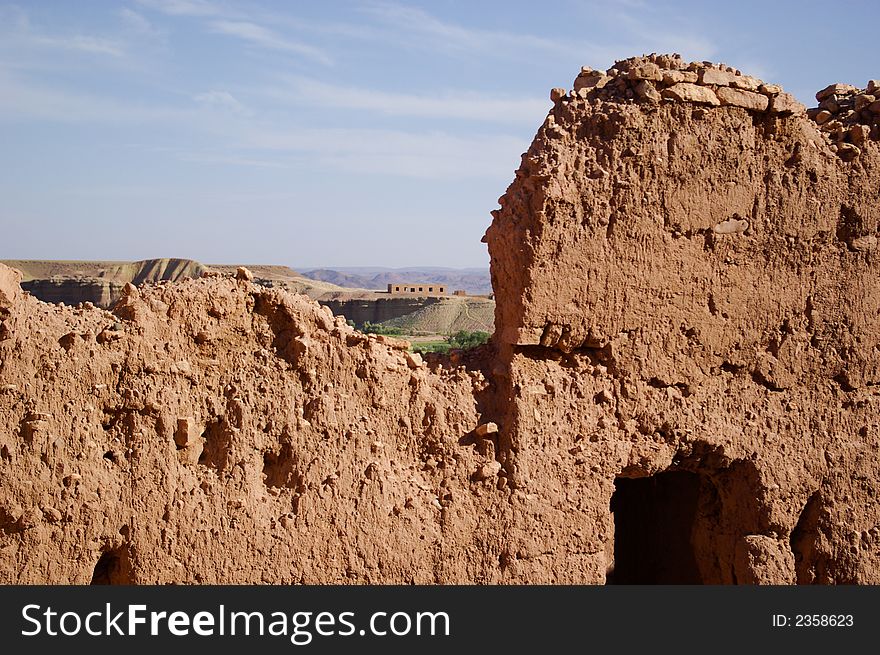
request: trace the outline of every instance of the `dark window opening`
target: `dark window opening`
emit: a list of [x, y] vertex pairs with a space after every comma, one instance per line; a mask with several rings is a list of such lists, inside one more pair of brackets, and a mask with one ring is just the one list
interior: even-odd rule
[[614, 562], [607, 575], [607, 584], [703, 584], [695, 554], [692, 539], [700, 496], [701, 478], [698, 474], [682, 471], [671, 471], [644, 478], [618, 478], [615, 482], [615, 490], [611, 502], [615, 530], [614, 537]]
[[121, 585], [132, 584], [131, 571], [127, 547], [122, 547], [117, 549], [112, 550], [102, 553], [94, 569], [90, 585]]

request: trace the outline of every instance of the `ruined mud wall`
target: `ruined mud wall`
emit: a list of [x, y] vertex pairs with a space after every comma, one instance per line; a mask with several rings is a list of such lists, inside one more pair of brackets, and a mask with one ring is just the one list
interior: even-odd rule
[[685, 63], [672, 55], [621, 61], [606, 73], [585, 69], [570, 90], [554, 89], [552, 107], [487, 232], [497, 302], [494, 345], [426, 364], [397, 341], [360, 334], [305, 297], [250, 284], [248, 272], [138, 288], [128, 284], [113, 311], [45, 305], [22, 291], [15, 271], [0, 265], [0, 582], [601, 583], [605, 582], [880, 583], [880, 508], [878, 504], [878, 332], [877, 243], [880, 179], [874, 89], [833, 88], [810, 113], [782, 90], [724, 67]]
[[[870, 97], [859, 101], [859, 148], [848, 148], [828, 130], [823, 132], [798, 103], [779, 89], [724, 67], [685, 63], [676, 57], [656, 56], [620, 62], [606, 73], [584, 70], [571, 91], [553, 90], [555, 105], [523, 160], [487, 234], [496, 298], [497, 337], [506, 355], [507, 398], [503, 460], [516, 486], [539, 494], [547, 512], [567, 512], [573, 527], [594, 522], [592, 532], [574, 527], [561, 537], [570, 553], [580, 541], [588, 579], [605, 563], [612, 572], [613, 494], [641, 477], [661, 486], [677, 473], [692, 475], [694, 507], [688, 520], [699, 582], [863, 582], [880, 580], [880, 512], [877, 467], [880, 292], [876, 247], [880, 206], [880, 146]], [[547, 531], [545, 544], [558, 543], [561, 535]]]
[[494, 450], [458, 442], [478, 424], [475, 395], [486, 385], [479, 371], [430, 370], [401, 343], [358, 333], [309, 299], [223, 276], [137, 289], [130, 285], [114, 310], [59, 308], [23, 295], [11, 270], [2, 266], [0, 357], [0, 581], [5, 583], [174, 582], [418, 582], [497, 580], [484, 541], [500, 531], [493, 523], [493, 503], [480, 501], [480, 488], [498, 483]]

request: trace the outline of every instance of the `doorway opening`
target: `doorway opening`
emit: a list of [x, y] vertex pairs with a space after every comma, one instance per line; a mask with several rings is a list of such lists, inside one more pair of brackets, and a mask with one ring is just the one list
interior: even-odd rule
[[693, 543], [694, 528], [697, 519], [702, 480], [700, 475], [686, 471], [665, 471], [652, 476], [637, 478], [617, 478], [610, 506], [614, 522], [614, 565], [607, 573], [607, 584], [703, 584]]
[[90, 585], [123, 585], [132, 584], [132, 580], [128, 549], [124, 547], [103, 552], [95, 566]]

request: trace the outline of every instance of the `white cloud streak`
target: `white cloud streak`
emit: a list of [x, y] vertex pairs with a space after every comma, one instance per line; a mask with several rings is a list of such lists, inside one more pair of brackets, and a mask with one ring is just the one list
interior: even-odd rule
[[213, 90], [195, 95], [193, 98], [196, 102], [206, 107], [227, 111], [244, 117], [253, 113], [246, 107], [233, 95], [230, 92], [222, 90]]
[[48, 87], [19, 80], [0, 70], [0, 97], [5, 99], [0, 105], [0, 120], [11, 121], [33, 121], [38, 120], [62, 123], [104, 123], [117, 124], [124, 123], [170, 122], [191, 119], [193, 112], [176, 108], [136, 104], [109, 97], [91, 95]]
[[393, 26], [398, 34], [405, 34], [420, 42], [430, 41], [429, 47], [447, 51], [493, 53], [508, 56], [512, 51], [539, 50], [556, 53], [570, 52], [570, 43], [526, 34], [471, 28], [443, 21], [422, 9], [391, 3], [373, 3], [364, 7], [363, 11], [369, 15]]
[[145, 17], [141, 14], [127, 7], [119, 9], [118, 15], [127, 29], [137, 34], [152, 37], [160, 36], [161, 32]]
[[504, 136], [484, 136], [462, 137], [442, 132], [414, 133], [395, 130], [332, 128], [291, 130], [287, 129], [255, 130], [244, 135], [242, 145], [250, 149], [306, 156], [310, 164], [362, 174], [390, 175], [430, 179], [493, 178], [507, 179], [518, 164], [520, 154], [526, 145], [519, 138]]
[[225, 15], [229, 15], [229, 10], [215, 3], [204, 0], [137, 0], [140, 5], [160, 12], [167, 15], [176, 16], [211, 17]]
[[266, 49], [290, 53], [300, 55], [326, 65], [332, 64], [331, 58], [321, 50], [306, 44], [284, 37], [269, 29], [255, 23], [247, 21], [215, 20], [210, 22], [209, 29], [216, 33], [234, 37]]
[[[262, 121], [234, 112], [213, 110], [217, 105], [226, 110], [239, 101], [226, 91], [210, 91], [195, 97], [197, 104], [190, 108], [142, 105], [116, 99], [48, 88], [20, 81], [0, 70], [0, 96], [10, 100], [0, 105], [0, 122], [27, 122], [38, 121], [98, 125], [129, 124], [136, 125], [147, 124], [191, 130], [193, 144], [210, 141], [212, 148], [209, 152], [194, 145], [188, 148], [175, 144], [164, 149], [173, 158], [195, 164], [270, 167], [321, 167], [331, 171], [428, 179], [448, 179], [479, 178], [506, 179], [515, 168], [526, 143], [519, 137], [477, 135], [468, 137], [446, 132], [410, 132], [402, 130], [293, 127], [286, 123]], [[154, 152], [164, 151], [160, 144], [154, 143], [140, 148]]]
[[124, 42], [116, 38], [109, 38], [85, 34], [48, 34], [37, 31], [33, 28], [26, 12], [20, 8], [14, 6], [10, 7], [0, 7], [0, 45], [2, 49], [14, 52], [20, 57], [27, 51], [42, 50], [54, 50], [120, 58], [126, 55]]
[[503, 124], [537, 125], [549, 109], [550, 101], [537, 98], [524, 98], [496, 96], [466, 91], [441, 91], [430, 94], [414, 94], [387, 92], [363, 88], [344, 87], [344, 94], [339, 86], [299, 77], [285, 77], [281, 84], [254, 91], [256, 93], [287, 104], [374, 112], [381, 115], [488, 122]]

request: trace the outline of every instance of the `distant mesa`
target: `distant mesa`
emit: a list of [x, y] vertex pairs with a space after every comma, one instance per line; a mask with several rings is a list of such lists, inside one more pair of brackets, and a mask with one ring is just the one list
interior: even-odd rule
[[94, 261], [75, 261], [5, 260], [5, 264], [22, 272], [23, 277], [22, 288], [44, 302], [63, 303], [70, 305], [88, 302], [101, 307], [108, 307], [121, 297], [124, 286], [129, 283], [139, 286], [145, 283], [172, 282], [199, 277], [206, 268], [198, 262], [189, 259], [169, 258], [161, 258], [130, 262]]

